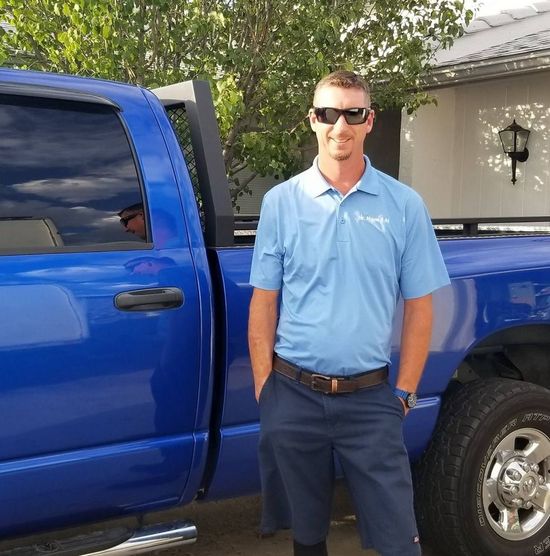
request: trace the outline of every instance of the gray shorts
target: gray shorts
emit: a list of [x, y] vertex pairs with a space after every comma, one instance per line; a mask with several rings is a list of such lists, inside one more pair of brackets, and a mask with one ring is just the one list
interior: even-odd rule
[[260, 432], [259, 453], [263, 500], [262, 530], [265, 534], [283, 528], [291, 528], [295, 539], [302, 544], [315, 544], [325, 539], [329, 529], [334, 483], [334, 453], [338, 456], [354, 503], [362, 547], [375, 549], [383, 556], [417, 556], [421, 554], [413, 506], [413, 495], [410, 467], [402, 435], [403, 409], [387, 382], [349, 394], [328, 395], [313, 391], [303, 385], [273, 371], [260, 394]]

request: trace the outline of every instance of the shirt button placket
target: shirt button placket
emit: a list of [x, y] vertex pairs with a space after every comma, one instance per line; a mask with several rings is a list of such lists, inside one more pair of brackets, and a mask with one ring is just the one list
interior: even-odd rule
[[337, 240], [340, 242], [345, 242], [349, 241], [349, 225], [347, 221], [345, 209], [344, 211], [341, 204], [337, 216]]

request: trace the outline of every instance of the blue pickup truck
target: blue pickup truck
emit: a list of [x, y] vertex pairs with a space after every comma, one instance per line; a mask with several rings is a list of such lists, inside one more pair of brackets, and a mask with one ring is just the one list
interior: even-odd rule
[[[106, 527], [92, 534], [72, 536], [71, 527], [126, 516], [141, 516], [198, 499], [210, 500], [255, 493], [260, 487], [257, 467], [258, 411], [254, 398], [246, 335], [254, 223], [234, 218], [210, 92], [206, 82], [185, 82], [152, 91], [120, 83], [33, 72], [0, 69], [0, 516], [1, 554], [135, 554], [194, 541], [197, 528], [190, 522], [165, 523], [133, 530]], [[491, 235], [466, 222], [480, 232], [468, 237], [447, 227], [440, 244], [453, 284], [435, 293], [436, 323], [429, 357], [419, 391], [419, 404], [404, 421], [404, 435], [414, 469], [418, 518], [423, 535], [442, 554], [457, 556], [550, 555], [550, 238], [542, 232]], [[392, 381], [399, 357], [400, 322], [397, 318], [393, 346]], [[56, 530], [48, 542], [25, 544], [31, 536]], [[140, 234], [129, 222], [138, 212], [144, 223]]]

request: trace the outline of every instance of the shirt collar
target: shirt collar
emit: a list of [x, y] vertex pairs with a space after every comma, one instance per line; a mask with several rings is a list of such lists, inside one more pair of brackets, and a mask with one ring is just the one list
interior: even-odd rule
[[[314, 197], [317, 197], [334, 188], [326, 181], [326, 180], [318, 168], [318, 156], [316, 156], [310, 170], [310, 179], [307, 185], [308, 192]], [[356, 185], [357, 189], [364, 192], [375, 195], [379, 195], [379, 187], [378, 177], [367, 156], [364, 154], [365, 164], [365, 170]]]
[[365, 170], [360, 179], [357, 185], [358, 190], [374, 195], [379, 195], [380, 187], [378, 175], [376, 171], [373, 167], [368, 157], [364, 154], [365, 164], [366, 162]]

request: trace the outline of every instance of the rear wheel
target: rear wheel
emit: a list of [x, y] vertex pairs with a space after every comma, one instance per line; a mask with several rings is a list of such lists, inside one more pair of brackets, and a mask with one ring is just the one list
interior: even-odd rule
[[503, 379], [472, 382], [448, 398], [443, 408], [439, 423], [429, 448], [416, 468], [417, 508], [420, 529], [424, 539], [442, 553], [451, 556], [515, 556], [550, 555], [550, 391], [534, 384]]

